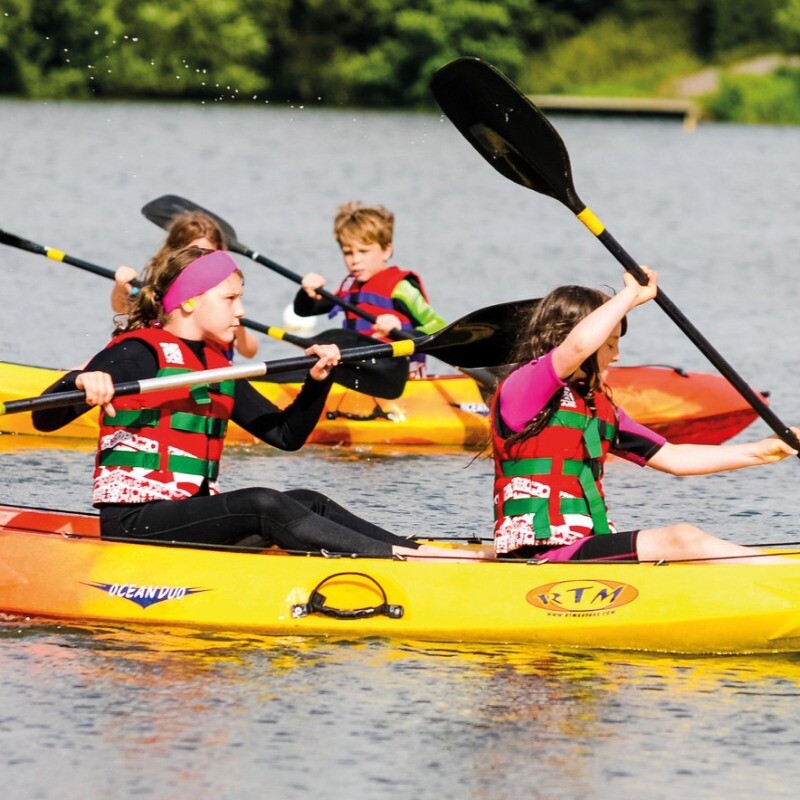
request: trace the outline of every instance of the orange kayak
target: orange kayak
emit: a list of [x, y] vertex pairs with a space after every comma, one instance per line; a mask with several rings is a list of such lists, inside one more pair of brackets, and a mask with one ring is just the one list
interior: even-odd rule
[[[334, 385], [319, 423], [309, 439], [310, 443], [330, 445], [430, 445], [468, 447], [482, 446], [489, 436], [488, 409], [476, 383], [464, 375], [447, 375], [409, 381], [402, 396], [394, 401], [365, 395]], [[755, 420], [756, 414], [730, 384], [720, 375], [686, 372], [675, 368], [655, 366], [633, 366], [612, 368], [609, 380], [616, 401], [634, 419], [660, 433], [672, 442], [719, 443], [734, 436]], [[63, 371], [0, 361], [0, 402], [38, 395], [61, 375]], [[75, 439], [96, 439], [98, 431], [97, 411], [92, 411], [59, 430], [45, 436]], [[298, 393], [300, 384], [259, 380], [251, 382], [266, 397], [280, 407], [288, 405]], [[30, 414], [0, 416], [0, 433], [37, 434], [32, 425]], [[254, 443], [253, 437], [236, 425], [230, 425], [228, 439], [230, 443]]]

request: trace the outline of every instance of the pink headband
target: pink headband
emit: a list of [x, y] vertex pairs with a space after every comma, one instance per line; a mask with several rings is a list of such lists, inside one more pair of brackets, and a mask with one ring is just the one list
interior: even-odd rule
[[187, 301], [204, 293], [222, 282], [239, 268], [227, 251], [215, 251], [202, 256], [189, 264], [181, 271], [164, 295], [162, 305], [165, 312], [169, 313]]

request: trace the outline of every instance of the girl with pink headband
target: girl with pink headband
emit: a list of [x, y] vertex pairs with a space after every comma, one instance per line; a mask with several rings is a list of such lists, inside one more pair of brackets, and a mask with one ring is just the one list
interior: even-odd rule
[[243, 314], [241, 272], [226, 252], [189, 248], [175, 253], [132, 300], [126, 326], [116, 332], [110, 344], [90, 361], [84, 371], [71, 371], [45, 393], [82, 389], [87, 401], [74, 407], [37, 412], [33, 417], [36, 428], [46, 432], [62, 427], [94, 405], [101, 406], [101, 426], [95, 462], [93, 504], [99, 509], [102, 536], [142, 542], [167, 541], [207, 545], [235, 545], [256, 535], [264, 546], [277, 545], [289, 551], [353, 553], [376, 556], [446, 557], [453, 552], [401, 538], [355, 515], [317, 491], [302, 489], [280, 491], [260, 486], [220, 493], [217, 477], [227, 424], [231, 419], [258, 439], [284, 450], [300, 449], [320, 417], [340, 355], [336, 345], [313, 345], [305, 353], [318, 356], [296, 400], [280, 410], [243, 380], [114, 398], [113, 383], [151, 378], [163, 374], [225, 366], [229, 363], [222, 350], [233, 340]]
[[[196, 247], [214, 250], [226, 250], [227, 246], [223, 232], [211, 217], [201, 212], [189, 212], [175, 216], [169, 227], [165, 241], [159, 251], [154, 255], [141, 275], [141, 283], [151, 283], [159, 271], [164, 268], [168, 258], [177, 251], [189, 247]], [[138, 278], [136, 271], [127, 266], [120, 266], [115, 273], [115, 285], [111, 295], [111, 306], [116, 314], [128, 314], [134, 281]], [[237, 330], [233, 345], [228, 350], [229, 357], [232, 358], [234, 348], [246, 359], [254, 358], [258, 350], [258, 342], [255, 336], [241, 325]]]

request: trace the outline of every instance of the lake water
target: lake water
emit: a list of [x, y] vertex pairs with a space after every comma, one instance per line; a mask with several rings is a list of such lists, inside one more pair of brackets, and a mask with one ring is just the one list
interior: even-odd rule
[[[0, 628], [0, 734], [4, 798], [152, 797], [251, 798], [459, 798], [644, 796], [654, 798], [795, 797], [800, 726], [800, 661], [796, 656], [693, 658], [375, 641], [322, 641], [5, 620]], [[182, 194], [232, 222], [241, 241], [299, 273], [314, 269], [336, 281], [343, 270], [331, 232], [333, 212], [346, 199], [382, 203], [396, 212], [396, 260], [423, 275], [435, 307], [451, 319], [490, 303], [541, 295], [561, 282], [621, 286], [620, 266], [561, 205], [500, 178], [439, 115], [264, 107], [0, 101], [0, 228], [103, 266], [144, 265], [163, 233], [140, 215], [140, 206], [163, 193]], [[770, 390], [774, 409], [785, 422], [799, 422], [797, 289], [800, 129], [703, 124], [692, 134], [667, 121], [554, 118], [571, 154], [578, 192], [634, 257], [659, 269], [662, 288], [755, 388]], [[319, 488], [398, 532], [460, 535], [490, 531], [490, 465], [465, 453], [392, 453], [315, 448], [287, 455], [256, 447], [227, 453], [223, 470], [226, 489], [259, 484]], [[611, 467], [606, 482], [616, 520], [624, 528], [686, 519], [741, 542], [797, 541], [798, 466], [795, 459], [769, 468], [681, 480], [625, 465]], [[0, 358], [66, 368], [99, 350], [111, 329], [108, 281], [18, 250], [1, 248]], [[6, 502], [88, 509], [92, 454], [86, 449], [23, 449], [0, 439], [0, 469]], [[668, 363], [703, 372], [711, 367], [655, 305], [633, 312], [622, 363]], [[256, 264], [245, 262], [247, 316], [278, 326], [296, 287]], [[264, 358], [295, 354], [282, 343], [263, 342]], [[740, 440], [766, 435], [758, 422]]]

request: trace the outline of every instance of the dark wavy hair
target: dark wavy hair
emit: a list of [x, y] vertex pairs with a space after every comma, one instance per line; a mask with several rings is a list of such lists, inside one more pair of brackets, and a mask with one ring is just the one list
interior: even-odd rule
[[[562, 343], [579, 322], [610, 299], [608, 295], [596, 289], [574, 285], [566, 285], [555, 289], [541, 300], [521, 331], [512, 355], [512, 364], [520, 365], [543, 356]], [[525, 428], [509, 437], [508, 444], [522, 441], [538, 433], [545, 427], [559, 405], [562, 393], [557, 392], [545, 407], [529, 421]], [[581, 387], [589, 394], [600, 392], [611, 398], [610, 390], [603, 381], [595, 352], [580, 365], [585, 377], [581, 377]], [[626, 332], [627, 322], [622, 318], [622, 334]]]

